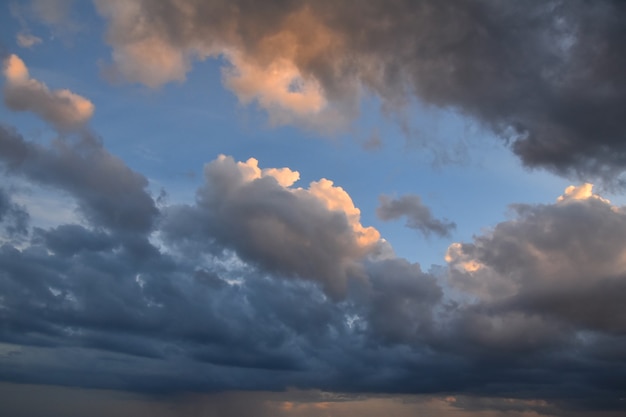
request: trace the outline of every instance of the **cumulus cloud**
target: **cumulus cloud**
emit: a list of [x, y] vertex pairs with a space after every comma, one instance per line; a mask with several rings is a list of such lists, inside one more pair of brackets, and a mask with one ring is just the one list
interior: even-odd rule
[[257, 160], [252, 158], [245, 162], [235, 162], [231, 157], [222, 156], [205, 166], [205, 186], [199, 190], [197, 205], [173, 206], [166, 213], [163, 227], [165, 239], [176, 245], [206, 246], [207, 242], [215, 241], [219, 248], [225, 246], [236, 250], [245, 260], [259, 264], [275, 273], [298, 276], [321, 282], [332, 296], [339, 296], [345, 293], [349, 280], [362, 278], [364, 273], [358, 262], [369, 254], [380, 252], [380, 234], [373, 228], [360, 225], [360, 212], [344, 190], [325, 179], [311, 183], [308, 189], [292, 186], [300, 174], [287, 168], [277, 169], [259, 169]]
[[22, 176], [33, 182], [52, 187], [68, 192], [76, 199], [84, 216], [96, 225], [117, 230], [148, 231], [151, 227], [158, 212], [154, 201], [147, 191], [148, 181], [144, 176], [131, 170], [119, 159], [106, 151], [98, 139], [86, 133], [77, 140], [57, 140], [48, 147], [26, 140], [14, 131], [4, 126], [0, 126], [0, 165], [9, 173]]
[[[447, 258], [452, 267], [451, 282], [463, 291], [476, 297], [476, 319], [484, 322], [483, 329], [489, 333], [507, 328], [516, 335], [540, 343], [545, 340], [563, 337], [581, 337], [581, 343], [588, 343], [594, 337], [582, 336], [584, 332], [621, 335], [626, 327], [623, 312], [626, 291], [626, 245], [623, 237], [626, 232], [626, 216], [623, 209], [592, 193], [590, 183], [577, 187], [569, 187], [565, 194], [569, 199], [559, 199], [556, 204], [531, 206], [520, 204], [512, 206], [517, 218], [499, 224], [488, 234], [476, 237], [474, 243], [456, 244], [450, 247]], [[500, 324], [494, 328], [494, 319]]]
[[626, 150], [623, 139], [626, 129], [619, 111], [626, 103], [626, 86], [622, 77], [626, 64], [621, 51], [625, 5], [607, 0], [588, 5], [585, 1], [532, 1], [516, 4], [478, 0], [450, 4], [429, 0], [396, 2], [392, 8], [386, 1], [374, 0], [359, 3], [357, 14], [353, 3], [297, 0], [259, 4], [244, 1], [199, 3], [191, 0], [145, 1], [96, 1], [99, 10], [109, 23], [107, 39], [113, 48], [113, 63], [126, 79], [152, 86], [183, 80], [195, 61], [220, 56], [231, 62], [232, 68], [226, 70], [225, 83], [246, 103], [254, 100], [278, 122], [320, 121], [317, 125], [344, 124], [358, 113], [358, 102], [364, 92], [377, 94], [390, 110], [414, 97], [426, 103], [455, 110], [478, 121], [505, 139], [527, 167], [544, 167], [560, 174], [601, 178], [611, 184], [623, 171]]
[[28, 69], [23, 61], [16, 55], [12, 54], [4, 60], [3, 73], [6, 80], [4, 91], [4, 101], [9, 108], [15, 111], [30, 111], [36, 114], [59, 130], [65, 131], [81, 127], [93, 116], [94, 106], [89, 100], [66, 89], [52, 91], [44, 84], [30, 77]]
[[446, 219], [441, 220], [434, 217], [431, 211], [427, 206], [423, 204], [420, 197], [416, 195], [407, 195], [394, 199], [384, 195], [379, 197], [380, 204], [376, 212], [378, 216], [381, 220], [394, 220], [403, 217], [407, 217], [406, 226], [419, 231], [424, 235], [428, 236], [433, 233], [441, 237], [449, 237], [452, 230], [456, 229], [456, 224]]
[[[58, 141], [49, 146], [29, 142], [5, 127], [0, 133], [0, 160], [6, 175], [13, 175], [69, 193], [77, 201], [85, 222], [29, 229], [19, 242], [3, 241], [0, 251], [0, 341], [11, 354], [0, 355], [3, 381], [164, 393], [236, 390], [282, 390], [292, 386], [341, 392], [412, 393], [455, 393], [455, 400], [440, 404], [442, 410], [503, 409], [510, 413], [532, 410], [561, 415], [601, 406], [622, 412], [624, 340], [625, 211], [598, 197], [585, 185], [566, 192], [578, 198], [545, 205], [515, 205], [517, 216], [469, 242], [452, 245], [448, 253], [449, 267], [430, 272], [397, 256], [375, 229], [361, 224], [360, 213], [347, 191], [326, 178], [298, 187], [299, 173], [291, 168], [262, 168], [254, 157], [242, 162], [223, 155], [205, 165], [203, 182], [192, 204], [162, 204], [160, 214], [146, 189], [146, 180], [90, 137]], [[3, 225], [17, 225], [15, 216], [28, 208], [15, 205], [11, 188], [0, 192], [0, 220]], [[291, 397], [294, 408], [284, 412], [316, 415], [317, 409]], [[474, 402], [475, 396], [494, 398], [488, 406]], [[268, 406], [270, 415], [280, 415], [282, 408]], [[539, 404], [523, 403], [528, 398], [540, 398]], [[343, 408], [328, 405], [340, 415]]]

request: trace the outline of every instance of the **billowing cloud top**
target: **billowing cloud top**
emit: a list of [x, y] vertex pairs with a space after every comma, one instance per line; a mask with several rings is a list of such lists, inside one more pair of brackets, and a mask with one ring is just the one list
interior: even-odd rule
[[64, 131], [75, 129], [84, 125], [92, 117], [94, 110], [94, 106], [91, 101], [66, 89], [52, 91], [44, 84], [30, 77], [28, 69], [23, 61], [17, 55], [11, 54], [4, 62], [3, 73], [6, 81], [4, 89], [4, 101], [9, 108], [16, 111], [30, 111], [36, 114], [59, 130]]
[[380, 234], [374, 228], [361, 226], [359, 212], [346, 192], [326, 179], [311, 183], [308, 189], [291, 187], [300, 174], [287, 168], [259, 169], [257, 160], [252, 158], [245, 162], [235, 162], [231, 157], [223, 156], [205, 166], [206, 185], [198, 192], [198, 205], [173, 207], [168, 210], [163, 228], [167, 239], [181, 245], [204, 246], [214, 238], [219, 247], [226, 246], [233, 249], [246, 260], [263, 266], [281, 275], [296, 276], [322, 283], [330, 295], [335, 297], [344, 295], [350, 278], [356, 279], [364, 275], [359, 262], [368, 255], [377, 253], [384, 244], [380, 239]]

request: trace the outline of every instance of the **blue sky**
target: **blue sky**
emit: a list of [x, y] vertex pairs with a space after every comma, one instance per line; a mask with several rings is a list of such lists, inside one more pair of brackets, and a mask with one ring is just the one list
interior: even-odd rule
[[[384, 409], [394, 415], [503, 415], [595, 413], [601, 398], [608, 402], [606, 416], [623, 413], [623, 354], [610, 354], [624, 346], [623, 295], [626, 251], [623, 185], [625, 128], [616, 109], [626, 101], [622, 60], [614, 56], [624, 32], [624, 7], [604, 0], [588, 11], [584, 2], [510, 5], [476, 1], [444, 7], [428, 1], [388, 6], [373, 0], [350, 11], [349, 2], [273, 2], [265, 8], [246, 3], [175, 1], [35, 1], [3, 2], [0, 25], [4, 80], [0, 140], [0, 223], [4, 224], [0, 262], [0, 305], [5, 328], [0, 334], [0, 381], [17, 398], [28, 388], [45, 402], [56, 394], [86, 411], [85, 397], [120, 415], [192, 415], [194, 408], [215, 416], [244, 415], [335, 415]], [[43, 416], [45, 412], [14, 398], [6, 410], [14, 415]], [[557, 376], [570, 370], [582, 381], [571, 387]], [[523, 375], [527, 363], [534, 363], [541, 377]], [[289, 171], [299, 172], [299, 182], [282, 182]], [[129, 365], [107, 368], [108, 360]], [[571, 306], [589, 304], [585, 313]], [[554, 385], [543, 389], [544, 376]], [[155, 392], [167, 398], [155, 403]]]

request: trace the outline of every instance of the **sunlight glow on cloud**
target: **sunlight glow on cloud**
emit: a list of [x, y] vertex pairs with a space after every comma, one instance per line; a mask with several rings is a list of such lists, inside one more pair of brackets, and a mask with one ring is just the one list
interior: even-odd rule
[[[400, 117], [413, 100], [464, 114], [500, 137], [526, 166], [544, 168], [560, 175], [616, 183], [624, 172], [624, 129], [614, 108], [624, 106], [626, 91], [622, 78], [624, 61], [621, 57], [623, 9], [616, 3], [604, 2], [591, 9], [581, 0], [568, 7], [547, 7], [540, 1], [517, 7], [506, 2], [462, 2], [449, 5], [434, 0], [402, 1], [391, 8], [385, 0], [369, 0], [360, 6], [329, 0], [260, 3], [234, 0], [229, 2], [182, 0], [143, 1], [95, 0], [99, 11], [109, 21], [107, 41], [112, 47], [113, 66], [126, 80], [156, 87], [171, 81], [183, 81], [196, 60], [223, 57], [233, 66], [225, 70], [225, 82], [244, 103], [255, 102], [267, 112], [273, 124], [296, 124], [323, 131], [344, 128], [358, 116], [360, 100], [368, 94], [380, 100], [383, 110]], [[552, 91], [551, 100], [536, 99], [536, 91]], [[483, 30], [485, 21], [493, 22], [490, 31]]]
[[[12, 18], [0, 14], [0, 30], [23, 47], [35, 46], [41, 39], [26, 36], [48, 24], [45, 47], [25, 51], [31, 70], [18, 55], [3, 54], [4, 122], [0, 123], [0, 414], [24, 417], [54, 415], [106, 417], [114, 415], [245, 417], [457, 416], [462, 417], [623, 416], [626, 373], [626, 212], [622, 195], [609, 194], [614, 203], [594, 192], [592, 183], [626, 185], [626, 148], [620, 110], [626, 106], [625, 55], [618, 54], [625, 41], [626, 6], [613, 1], [522, 2], [412, 0], [347, 2], [335, 0], [95, 0], [95, 9], [73, 0], [32, 0], [21, 5], [11, 1]], [[426, 138], [415, 151], [402, 138], [415, 132], [395, 119], [430, 117], [429, 108], [442, 117], [443, 135], [460, 133], [464, 120], [481, 126], [462, 138], [490, 130], [508, 143], [504, 149], [466, 145], [482, 162], [439, 172], [421, 162]], [[354, 129], [334, 143], [312, 140], [299, 129], [261, 130], [256, 110], [251, 120], [228, 107], [235, 101], [221, 86], [268, 115], [271, 123], [329, 130], [355, 120]], [[136, 86], [112, 88], [89, 69], [102, 59], [102, 46], [92, 30], [105, 31], [111, 60], [104, 73], [152, 88], [178, 82], [157, 92]], [[74, 92], [45, 85], [64, 81], [87, 87], [101, 110], [90, 126], [95, 104]], [[400, 139], [373, 155], [358, 148], [362, 132], [374, 132], [369, 146]], [[554, 187], [554, 177], [523, 171], [522, 166], [546, 168], [568, 180]], [[54, 39], [66, 27], [90, 27], [83, 37]], [[215, 58], [218, 65], [205, 65], [184, 84], [195, 62]], [[426, 239], [385, 224], [399, 219]], [[518, 167], [499, 157], [512, 150], [522, 161]], [[30, 111], [51, 126], [17, 115], [9, 111]], [[378, 105], [394, 126], [378, 126]], [[432, 211], [421, 196], [436, 203]]]
[[[256, 179], [267, 177], [273, 177], [281, 186], [286, 188], [289, 187], [299, 180], [300, 176], [299, 172], [293, 171], [287, 167], [279, 168], [266, 168], [261, 170], [258, 165], [258, 160], [255, 158], [250, 158], [244, 162], [237, 162], [237, 166], [246, 182], [250, 182]], [[219, 155], [217, 160], [221, 162], [229, 159], [229, 157], [224, 155]]]
[[7, 106], [15, 111], [30, 111], [36, 114], [59, 130], [69, 130], [81, 127], [93, 116], [94, 106], [91, 101], [66, 89], [52, 91], [43, 83], [30, 77], [28, 69], [23, 61], [17, 55], [11, 54], [4, 62], [3, 72], [7, 82], [4, 89], [4, 99]]
[[[305, 79], [293, 62], [283, 58], [276, 59], [264, 68], [242, 58], [240, 54], [231, 54], [229, 59], [234, 67], [225, 71], [225, 84], [233, 90], [244, 104], [248, 104], [254, 100], [258, 101], [259, 105], [270, 112], [283, 111], [291, 112], [298, 117], [302, 117], [320, 112], [326, 104], [321, 86], [313, 79]], [[276, 117], [280, 117], [277, 113]]]
[[579, 200], [594, 199], [601, 201], [610, 205], [610, 201], [598, 195], [593, 193], [593, 184], [589, 183], [584, 183], [583, 185], [577, 186], [572, 185], [566, 188], [563, 195], [562, 195], [557, 198], [557, 202], [568, 203], [566, 202]]
[[190, 63], [192, 52], [175, 45], [142, 18], [140, 3], [122, 0], [105, 1], [95, 1], [100, 13], [111, 20], [112, 26], [108, 33], [108, 41], [117, 46], [113, 51], [114, 72], [121, 74], [125, 79], [131, 82], [139, 82], [151, 88], [156, 88], [168, 82], [175, 81], [183, 81], [191, 67]]
[[445, 261], [453, 267], [466, 272], [475, 272], [484, 267], [483, 265], [475, 260], [470, 258], [463, 253], [462, 247], [461, 243], [456, 242], [451, 244], [447, 250], [445, 257]]
[[360, 222], [360, 210], [356, 208], [349, 194], [341, 187], [335, 186], [333, 182], [327, 179], [322, 179], [310, 184], [309, 192], [325, 204], [328, 209], [345, 213], [352, 228], [357, 238], [359, 245], [363, 247], [367, 247], [379, 241], [381, 237], [379, 232], [374, 227], [364, 227]]
[[[324, 178], [317, 181], [311, 182], [308, 189], [291, 187], [300, 177], [299, 173], [288, 168], [259, 168], [257, 159], [251, 157], [245, 162], [237, 162], [236, 166], [245, 184], [261, 178], [270, 177], [276, 180], [281, 187], [297, 196], [306, 198], [313, 197], [321, 203], [330, 211], [340, 212], [344, 214], [353, 232], [359, 246], [363, 248], [369, 248], [373, 245], [380, 242], [381, 237], [379, 232], [373, 227], [364, 227], [360, 222], [360, 210], [356, 208], [349, 194], [341, 187], [335, 186], [333, 181]], [[223, 164], [224, 167], [231, 166], [234, 161], [231, 157], [221, 155], [211, 164]]]

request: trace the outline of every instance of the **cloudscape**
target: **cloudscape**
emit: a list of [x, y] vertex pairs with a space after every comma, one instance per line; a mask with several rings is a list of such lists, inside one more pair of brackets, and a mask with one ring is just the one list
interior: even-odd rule
[[0, 55], [2, 74], [0, 132], [0, 414], [19, 417], [100, 416], [314, 417], [447, 416], [471, 417], [626, 416], [626, 191], [626, 2], [607, 0], [468, 1], [238, 0], [17, 0], [0, 3]]

